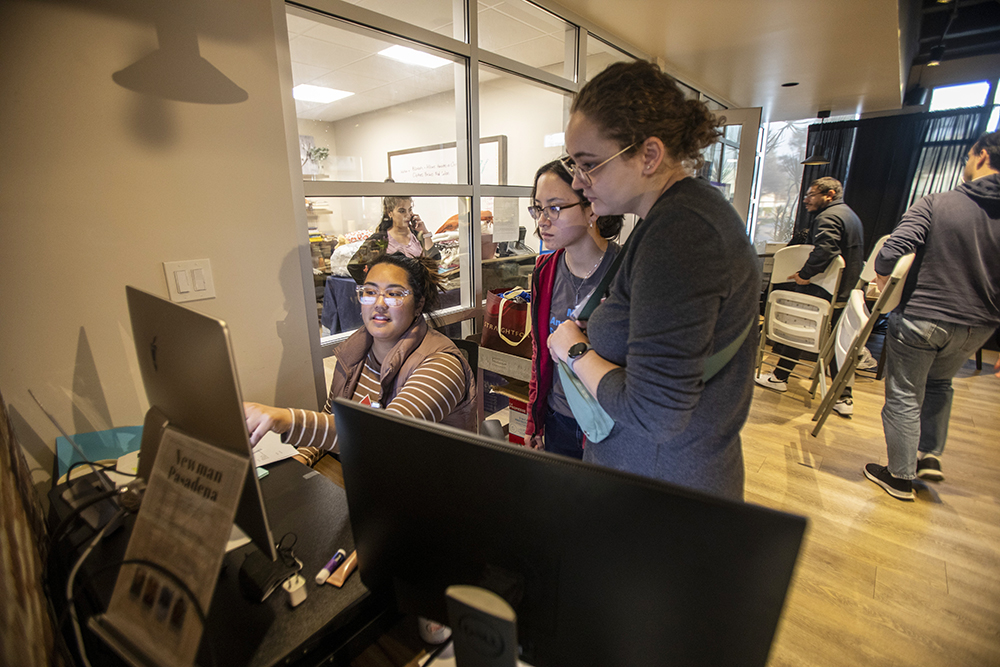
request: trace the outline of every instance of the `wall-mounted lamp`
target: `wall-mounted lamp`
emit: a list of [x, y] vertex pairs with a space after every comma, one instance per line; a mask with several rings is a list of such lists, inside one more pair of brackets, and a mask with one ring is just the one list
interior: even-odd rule
[[[822, 144], [818, 142], [813, 151], [801, 164], [808, 166], [823, 165], [830, 164], [830, 160], [826, 156]], [[817, 118], [821, 119], [821, 128], [826, 118], [830, 116], [831, 110], [822, 110], [817, 113]]]

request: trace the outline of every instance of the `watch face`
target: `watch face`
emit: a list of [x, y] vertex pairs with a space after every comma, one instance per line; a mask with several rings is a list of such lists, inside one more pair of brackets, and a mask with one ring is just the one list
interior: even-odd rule
[[587, 344], [582, 342], [575, 344], [568, 349], [568, 355], [570, 358], [574, 358], [584, 353], [587, 349]]

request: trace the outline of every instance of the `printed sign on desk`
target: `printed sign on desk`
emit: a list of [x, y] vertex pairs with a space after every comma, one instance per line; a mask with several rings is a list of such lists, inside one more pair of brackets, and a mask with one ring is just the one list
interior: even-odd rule
[[129, 543], [108, 610], [100, 622], [113, 628], [116, 635], [125, 639], [153, 664], [175, 667], [188, 667], [194, 664], [203, 630], [202, 624], [193, 606], [192, 595], [207, 615], [247, 472], [247, 459], [200, 441], [169, 426], [164, 432], [147, 488]]

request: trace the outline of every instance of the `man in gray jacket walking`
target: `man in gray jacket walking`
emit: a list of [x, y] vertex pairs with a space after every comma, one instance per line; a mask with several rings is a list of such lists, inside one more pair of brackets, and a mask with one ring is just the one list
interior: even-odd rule
[[885, 400], [882, 416], [889, 466], [868, 463], [863, 474], [898, 500], [913, 500], [912, 480], [916, 477], [937, 481], [944, 480], [940, 459], [946, 442], [953, 393], [952, 379], [973, 353], [985, 343], [1000, 323], [1000, 131], [982, 135], [969, 151], [961, 185], [954, 190], [924, 197], [907, 211], [876, 259], [875, 267], [880, 288], [901, 256], [916, 251], [916, 256], [905, 285], [901, 305], [890, 314], [886, 339], [888, 349]]

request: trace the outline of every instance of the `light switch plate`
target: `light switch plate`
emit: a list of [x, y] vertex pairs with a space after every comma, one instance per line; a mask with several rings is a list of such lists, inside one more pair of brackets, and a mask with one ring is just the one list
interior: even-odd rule
[[[174, 302], [183, 302], [215, 298], [215, 291], [211, 268], [210, 260], [206, 259], [163, 262], [165, 277], [170, 298]], [[179, 283], [188, 289], [184, 292], [180, 292], [178, 287]], [[184, 277], [179, 279], [178, 274]]]

